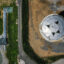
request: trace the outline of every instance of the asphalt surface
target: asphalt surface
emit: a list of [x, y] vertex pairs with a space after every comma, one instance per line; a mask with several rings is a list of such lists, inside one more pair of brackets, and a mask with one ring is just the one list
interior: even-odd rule
[[22, 23], [22, 13], [21, 15], [22, 8], [21, 10], [22, 5], [21, 7], [22, 4], [20, 0], [18, 0], [19, 5], [18, 6], [18, 39], [19, 49], [19, 53], [21, 57], [22, 53], [21, 55], [23, 49], [22, 44], [22, 37], [21, 39], [22, 35], [22, 30], [21, 32], [22, 28], [22, 25], [21, 27]]
[[7, 57], [6, 56], [6, 50], [4, 49], [5, 47], [5, 45], [0, 45], [0, 52], [2, 56], [2, 58], [0, 58], [0, 60], [3, 62], [1, 63], [0, 64], [10, 64], [7, 62], [9, 62]]
[[64, 59], [62, 59], [64, 58], [60, 59], [57, 61], [51, 64], [64, 64]]

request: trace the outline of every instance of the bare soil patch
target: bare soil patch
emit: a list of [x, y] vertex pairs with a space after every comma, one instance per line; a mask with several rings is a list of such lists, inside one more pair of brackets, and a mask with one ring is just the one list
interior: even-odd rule
[[[53, 14], [53, 10], [52, 12], [49, 7], [49, 3], [45, 1], [44, 2], [39, 0], [29, 0], [29, 42], [34, 51], [38, 56], [42, 57], [46, 57], [58, 55], [64, 55], [64, 53], [56, 53], [51, 51], [51, 49], [50, 47], [47, 51], [41, 48], [43, 46], [44, 46], [45, 41], [44, 40], [41, 35], [39, 31], [39, 25], [45, 16], [50, 15], [48, 14]], [[57, 3], [63, 5], [64, 3], [64, 1], [60, 2], [62, 3]], [[59, 11], [56, 12], [59, 13]]]

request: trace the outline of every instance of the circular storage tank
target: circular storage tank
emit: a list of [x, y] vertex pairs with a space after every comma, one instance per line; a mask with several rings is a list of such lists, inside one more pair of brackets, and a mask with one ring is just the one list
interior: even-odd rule
[[64, 18], [61, 16], [56, 14], [53, 14], [49, 15], [43, 19], [39, 26], [39, 29], [41, 34], [44, 39], [50, 42], [54, 42], [60, 40], [61, 40], [61, 39], [64, 35]]

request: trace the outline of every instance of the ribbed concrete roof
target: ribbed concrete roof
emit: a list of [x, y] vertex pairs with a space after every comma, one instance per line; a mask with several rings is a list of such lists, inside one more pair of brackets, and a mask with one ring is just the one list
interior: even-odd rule
[[53, 41], [58, 40], [62, 38], [64, 34], [64, 18], [61, 16], [56, 14], [53, 14], [49, 15], [43, 19], [39, 27], [40, 27], [40, 32], [43, 37], [44, 38], [49, 41]]

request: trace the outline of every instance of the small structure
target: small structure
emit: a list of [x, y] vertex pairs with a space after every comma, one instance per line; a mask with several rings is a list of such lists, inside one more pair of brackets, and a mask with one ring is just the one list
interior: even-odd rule
[[[42, 49], [47, 50], [49, 49], [49, 45], [51, 47], [51, 51], [58, 53], [63, 53], [64, 51], [64, 44], [63, 40], [64, 36], [64, 18], [61, 16], [56, 14], [52, 14], [50, 15], [49, 15], [43, 19], [43, 20], [39, 26], [40, 32], [42, 36], [45, 40], [44, 47], [43, 45]], [[54, 43], [59, 42], [56, 44]]]
[[40, 32], [44, 39], [50, 42], [54, 42], [62, 39], [63, 36], [64, 38], [64, 18], [61, 16], [56, 14], [52, 14], [50, 15], [49, 15], [43, 19], [43, 20], [40, 25]]
[[2, 9], [7, 13], [12, 13], [13, 11], [13, 7], [6, 7]]
[[4, 34], [0, 35], [0, 45], [5, 45], [6, 43], [6, 33], [7, 35], [6, 30], [7, 18], [7, 13], [11, 13], [13, 10], [13, 8], [11, 7], [5, 7], [7, 8], [3, 8], [3, 33]]

